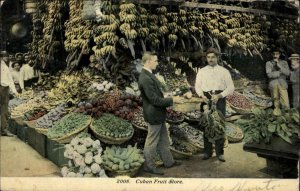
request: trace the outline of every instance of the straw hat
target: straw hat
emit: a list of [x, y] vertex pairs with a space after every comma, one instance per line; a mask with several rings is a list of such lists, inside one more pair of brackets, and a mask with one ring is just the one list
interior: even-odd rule
[[293, 58], [298, 58], [299, 59], [300, 58], [299, 54], [291, 54], [291, 57], [290, 55], [289, 60], [291, 60]]

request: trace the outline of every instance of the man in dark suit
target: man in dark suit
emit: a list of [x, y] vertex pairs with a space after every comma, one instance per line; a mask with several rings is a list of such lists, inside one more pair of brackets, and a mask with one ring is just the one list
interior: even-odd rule
[[156, 168], [155, 163], [155, 158], [157, 151], [160, 156], [163, 162], [165, 167], [168, 168], [175, 166], [180, 165], [180, 163], [174, 160], [169, 148], [170, 144], [167, 129], [165, 124], [166, 116], [166, 108], [173, 105], [173, 102], [178, 103], [182, 102], [179, 97], [164, 97], [160, 83], [152, 72], [154, 70], [155, 70], [158, 64], [158, 60], [156, 55], [149, 53], [145, 53], [142, 58], [142, 62], [144, 66], [139, 77], [139, 81], [138, 82], [141, 95], [143, 102], [143, 111], [145, 121], [149, 123], [148, 132], [144, 148], [144, 154], [146, 162], [145, 161], [144, 170], [154, 174], [158, 174], [162, 175], [163, 173], [160, 169]]

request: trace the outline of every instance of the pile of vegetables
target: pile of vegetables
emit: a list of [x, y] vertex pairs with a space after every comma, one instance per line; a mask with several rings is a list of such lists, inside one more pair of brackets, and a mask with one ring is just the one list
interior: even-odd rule
[[138, 148], [143, 150], [144, 148], [145, 142], [147, 135], [147, 131], [135, 128], [134, 130], [134, 134], [133, 135], [130, 139], [119, 146], [123, 147], [127, 147], [129, 145], [134, 145], [136, 144]]
[[227, 96], [227, 101], [229, 102], [231, 106], [242, 109], [246, 110], [250, 110], [252, 107], [250, 102], [244, 95], [239, 93], [235, 91], [231, 95]]
[[133, 125], [140, 127], [144, 129], [147, 129], [148, 128], [148, 124], [145, 121], [143, 115], [143, 109], [141, 108], [140, 107], [139, 111], [135, 112], [134, 115], [134, 116], [131, 122], [132, 122]]
[[177, 125], [174, 125], [174, 124], [170, 126], [169, 129], [171, 139], [173, 137], [175, 137], [180, 140], [188, 141], [188, 136], [186, 132], [181, 128]]
[[129, 87], [126, 87], [125, 92], [132, 95], [139, 96], [140, 96], [140, 91], [139, 90], [138, 83], [136, 82], [132, 82]]
[[62, 118], [66, 113], [65, 106], [62, 104], [50, 110], [50, 112], [46, 114], [42, 117], [38, 119], [37, 119], [36, 123], [36, 127], [38, 128], [42, 128], [47, 129], [52, 127], [54, 123], [55, 122]]
[[94, 90], [96, 89], [97, 91], [102, 92], [107, 92], [111, 90], [115, 85], [112, 82], [104, 81], [102, 83], [98, 83], [94, 82], [92, 84], [88, 89], [88, 91], [93, 89]]
[[65, 149], [64, 156], [65, 158], [69, 159], [68, 166], [66, 166], [61, 169], [61, 173], [63, 177], [107, 177], [103, 168], [102, 170], [103, 160], [101, 153], [103, 149], [102, 149], [100, 141], [91, 139], [90, 137], [83, 134], [80, 134], [71, 140], [70, 144], [65, 145]]
[[191, 144], [198, 146], [196, 147], [204, 148], [203, 133], [203, 132], [191, 126], [187, 123], [183, 123], [178, 126], [178, 127], [182, 129], [185, 133], [187, 135], [188, 141], [188, 142], [193, 143]]
[[201, 114], [200, 110], [193, 110], [195, 111], [191, 111], [184, 114], [185, 115], [187, 119], [192, 120], [199, 120], [199, 119], [201, 115]]
[[81, 128], [83, 128], [83, 126], [87, 126], [90, 122], [90, 116], [78, 113], [70, 113], [62, 118], [54, 124], [52, 128], [51, 127], [47, 133], [47, 137], [51, 139], [55, 139], [60, 138], [77, 130]]
[[225, 122], [225, 133], [229, 142], [238, 142], [242, 140], [244, 136], [243, 132], [240, 127], [235, 124], [229, 122]]
[[9, 100], [8, 109], [10, 111], [12, 111], [14, 108], [23, 103], [26, 102], [25, 100], [17, 98], [12, 98], [14, 99]]
[[136, 144], [133, 148], [131, 145], [128, 145], [127, 148], [123, 148], [114, 146], [110, 147], [106, 147], [106, 149], [102, 157], [103, 159], [103, 165], [109, 169], [113, 171], [121, 171], [134, 169], [138, 168], [143, 164], [145, 160], [142, 154], [141, 155], [141, 150], [136, 147]]
[[34, 108], [34, 109], [29, 111], [25, 113], [24, 112], [24, 117], [22, 118], [26, 121], [30, 121], [38, 119], [43, 116], [47, 113], [47, 110], [46, 109], [42, 107], [37, 107], [39, 108]]
[[246, 88], [243, 92], [243, 95], [248, 99], [254, 104], [262, 107], [271, 107], [273, 105], [272, 100], [270, 97], [265, 97], [259, 96], [255, 94], [249, 89]]
[[141, 105], [141, 99], [132, 95], [127, 94], [121, 95], [114, 95], [117, 93], [111, 92], [107, 95], [106, 95], [105, 99], [94, 99], [90, 101], [84, 101], [79, 103], [77, 108], [74, 112], [87, 114], [92, 116], [93, 117], [97, 118], [101, 117], [103, 113], [111, 113], [119, 117], [127, 120], [131, 120], [132, 119], [134, 114], [138, 109], [139, 105]]
[[176, 150], [181, 151], [179, 152], [190, 153], [190, 151], [185, 144], [182, 144], [182, 142], [176, 139], [172, 139], [172, 142], [171, 147], [172, 147]]
[[170, 122], [174, 122], [174, 123], [183, 121], [184, 120], [184, 116], [182, 112], [176, 111], [170, 108], [168, 108], [167, 111], [167, 121]]
[[96, 134], [102, 135], [107, 137], [118, 138], [123, 138], [131, 136], [133, 134], [134, 130], [131, 124], [127, 121], [123, 119], [117, 117], [113, 115], [108, 113], [104, 113], [100, 118], [94, 120], [91, 125]]
[[270, 143], [273, 136], [275, 134], [279, 136], [288, 143], [292, 144], [292, 140], [291, 138], [293, 134], [299, 134], [299, 112], [294, 109], [287, 110], [283, 110], [282, 115], [278, 116], [273, 115], [273, 109], [261, 110], [256, 108], [252, 110], [252, 114], [249, 119], [240, 119], [236, 122], [244, 129], [245, 139], [244, 137], [246, 143], [259, 143], [261, 142]]
[[11, 117], [14, 118], [19, 117], [24, 115], [24, 113], [25, 113], [33, 109], [33, 108], [37, 108], [43, 105], [45, 105], [45, 103], [43, 99], [39, 97], [34, 98], [36, 99], [32, 99], [17, 106], [11, 111]]

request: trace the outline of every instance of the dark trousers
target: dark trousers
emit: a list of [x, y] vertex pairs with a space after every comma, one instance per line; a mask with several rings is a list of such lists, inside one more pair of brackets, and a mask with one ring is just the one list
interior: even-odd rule
[[[225, 154], [224, 153], [224, 146], [225, 140], [226, 139], [222, 138], [215, 141], [215, 146], [216, 154], [217, 156]], [[223, 115], [225, 118], [226, 110], [226, 98], [221, 98], [217, 101], [216, 105], [216, 109], [220, 111]], [[205, 136], [204, 138], [204, 153], [211, 157], [212, 154], [212, 144]], [[211, 95], [207, 92], [204, 92], [204, 95], [209, 99], [211, 99]], [[216, 91], [215, 94], [217, 94], [221, 92], [222, 91]]]
[[8, 111], [9, 95], [9, 87], [0, 86], [0, 99], [1, 115], [1, 132], [4, 132], [8, 127]]

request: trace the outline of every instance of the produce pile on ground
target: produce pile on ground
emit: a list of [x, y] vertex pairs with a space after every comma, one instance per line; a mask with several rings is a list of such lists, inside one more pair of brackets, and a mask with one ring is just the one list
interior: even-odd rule
[[168, 108], [167, 111], [167, 121], [170, 122], [175, 122], [173, 123], [179, 122], [184, 120], [184, 116], [182, 112], [176, 111], [170, 108]]
[[79, 103], [77, 108], [74, 112], [87, 114], [92, 116], [93, 117], [97, 118], [101, 117], [103, 113], [111, 113], [119, 117], [127, 120], [131, 120], [132, 119], [134, 114], [138, 109], [139, 105], [141, 105], [141, 98], [132, 95], [126, 94], [121, 95], [121, 93], [116, 93], [116, 91], [112, 91], [114, 92], [109, 92], [105, 97], [104, 99], [94, 99], [91, 101], [84, 101]]
[[135, 169], [139, 168], [143, 164], [145, 160], [141, 152], [141, 150], [136, 147], [136, 144], [133, 148], [130, 144], [127, 148], [123, 148], [114, 146], [110, 147], [106, 147], [106, 149], [102, 157], [103, 159], [103, 165], [107, 168], [112, 171], [121, 171]]
[[70, 113], [62, 118], [54, 124], [52, 128], [51, 127], [47, 133], [47, 137], [51, 139], [55, 139], [63, 137], [80, 129], [90, 124], [91, 118], [90, 116], [78, 113]]
[[36, 126], [37, 128], [41, 128], [48, 129], [52, 127], [54, 123], [62, 118], [67, 112], [66, 112], [64, 104], [62, 104], [58, 106], [49, 111], [50, 112], [46, 114], [42, 117], [36, 120]]
[[181, 151], [179, 152], [190, 153], [190, 151], [187, 147], [186, 145], [182, 144], [182, 142], [176, 139], [172, 139], [172, 142], [171, 147], [172, 147], [176, 150]]
[[143, 109], [141, 108], [140, 107], [139, 111], [135, 112], [134, 115], [134, 116], [131, 122], [134, 125], [140, 127], [144, 129], [147, 129], [148, 128], [148, 124], [145, 121], [143, 115]]
[[258, 109], [253, 109], [252, 114], [249, 119], [240, 119], [236, 122], [244, 129], [245, 139], [244, 137], [246, 143], [260, 143], [262, 140], [266, 143], [270, 143], [272, 137], [275, 133], [288, 143], [292, 144], [291, 138], [293, 134], [298, 135], [299, 131], [299, 113], [296, 109], [287, 110], [283, 110], [282, 115], [278, 116], [273, 115], [273, 109], [262, 110]]
[[102, 152], [102, 148], [99, 140], [95, 140], [95, 141], [88, 136], [83, 134], [80, 134], [71, 140], [70, 144], [65, 145], [65, 149], [64, 156], [65, 158], [70, 159], [67, 166], [66, 166], [61, 169], [61, 173], [63, 177], [101, 177], [105, 178], [106, 177], [105, 171], [102, 167], [103, 163]]
[[24, 115], [23, 119], [26, 121], [30, 121], [38, 119], [43, 116], [47, 113], [47, 110], [46, 109], [42, 107], [37, 107], [39, 108], [34, 108], [34, 109], [24, 113]]
[[230, 104], [232, 106], [236, 108], [239, 108], [245, 110], [250, 110], [252, 108], [251, 103], [245, 96], [235, 91], [231, 95], [227, 96], [227, 100]]
[[124, 138], [129, 137], [133, 134], [134, 130], [132, 126], [129, 122], [125, 120], [108, 113], [104, 113], [100, 118], [94, 120], [91, 125], [92, 129], [96, 134], [108, 137], [115, 138]]
[[249, 89], [246, 88], [243, 92], [243, 95], [248, 99], [254, 104], [262, 107], [271, 107], [273, 105], [272, 100], [273, 99], [269, 97], [265, 97], [259, 96], [255, 94]]

